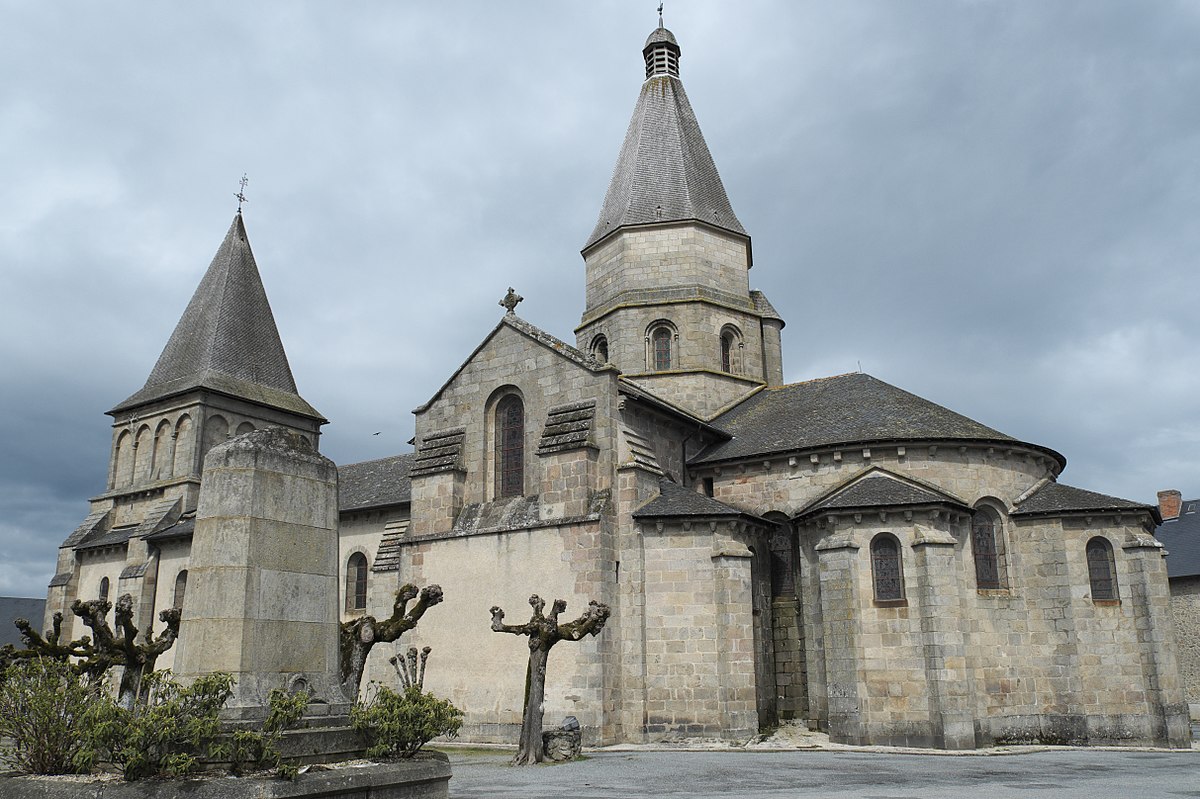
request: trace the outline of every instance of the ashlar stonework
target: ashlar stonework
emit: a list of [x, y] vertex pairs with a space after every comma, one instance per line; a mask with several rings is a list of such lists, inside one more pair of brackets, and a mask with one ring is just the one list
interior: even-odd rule
[[[178, 665], [186, 670], [196, 646], [213, 647], [213, 668], [248, 655], [248, 644], [204, 638], [203, 619], [219, 617], [192, 589], [229, 568], [244, 588], [256, 568], [280, 590], [302, 592], [313, 625], [387, 615], [400, 585], [441, 585], [446, 606], [396, 644], [438, 652], [424, 686], [464, 710], [463, 740], [514, 743], [521, 725], [527, 643], [489, 630], [489, 609], [523, 605], [531, 588], [579, 608], [594, 600], [612, 610], [603, 635], [554, 650], [545, 686], [545, 717], [578, 719], [585, 744], [708, 738], [743, 740], [783, 720], [803, 722], [841, 742], [967, 749], [1009, 742], [1189, 746], [1188, 713], [1174, 627], [1180, 619], [1190, 642], [1194, 602], [1182, 596], [1172, 611], [1157, 507], [1074, 488], [1059, 481], [1067, 461], [1051, 448], [1019, 440], [862, 373], [784, 384], [781, 314], [751, 285], [752, 243], [728, 198], [678, 75], [682, 51], [671, 32], [659, 28], [642, 49], [647, 75], [595, 227], [583, 246], [584, 307], [572, 345], [517, 316], [515, 291], [492, 331], [414, 414], [414, 452], [334, 469], [316, 460], [322, 417], [297, 395], [239, 215], [146, 386], [115, 409], [109, 487], [62, 545], [46, 612], [110, 590], [133, 595], [138, 625], [165, 607], [183, 607]], [[269, 427], [308, 443], [312, 452], [281, 472], [268, 456], [238, 465], [246, 434]], [[304, 649], [304, 636], [290, 627], [278, 635], [295, 652], [258, 683], [319, 668], [333, 655]], [[310, 547], [268, 542], [286, 520], [330, 553], [309, 563]], [[366, 680], [393, 681], [389, 646], [376, 646], [366, 661]], [[227, 621], [273, 629], [267, 601], [259, 618]], [[245, 290], [238, 298], [220, 292], [231, 274]]]

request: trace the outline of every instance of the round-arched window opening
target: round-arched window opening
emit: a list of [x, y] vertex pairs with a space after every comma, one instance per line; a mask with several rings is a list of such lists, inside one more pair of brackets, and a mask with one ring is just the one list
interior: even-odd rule
[[604, 335], [599, 335], [593, 340], [591, 348], [592, 355], [595, 360], [601, 363], [607, 363], [609, 359], [609, 352], [607, 339]]

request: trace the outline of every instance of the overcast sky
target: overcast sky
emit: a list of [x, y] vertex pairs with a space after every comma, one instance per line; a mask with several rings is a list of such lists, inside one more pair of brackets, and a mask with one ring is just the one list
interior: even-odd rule
[[[244, 218], [300, 393], [329, 419], [321, 449], [340, 464], [407, 451], [414, 407], [427, 400], [503, 314], [497, 303], [510, 284], [525, 296], [520, 315], [571, 343], [583, 306], [582, 246], [594, 225], [643, 76], [640, 48], [656, 22], [655, 1], [387, 3], [0, 1], [0, 528], [0, 595], [43, 596], [59, 544], [87, 513], [87, 498], [103, 490], [111, 437], [108, 409], [141, 387], [229, 225], [242, 172], [250, 176]], [[784, 318], [785, 371], [791, 382], [860, 369], [1012, 435], [1065, 453], [1068, 484], [1148, 502], [1164, 487], [1200, 496], [1200, 373], [1195, 362], [1200, 333], [1190, 306], [1200, 284], [1200, 2], [846, 2], [672, 0], [665, 19], [682, 44], [681, 75], [735, 210], [754, 241], [753, 287], [763, 290]]]

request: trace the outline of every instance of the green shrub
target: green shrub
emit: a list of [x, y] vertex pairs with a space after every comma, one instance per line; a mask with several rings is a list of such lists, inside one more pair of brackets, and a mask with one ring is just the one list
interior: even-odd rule
[[219, 711], [232, 693], [233, 678], [228, 674], [216, 673], [202, 676], [186, 688], [173, 681], [169, 672], [154, 672], [144, 678], [143, 687], [148, 699], [130, 709], [122, 708], [110, 695], [97, 702], [92, 716], [95, 747], [102, 756], [121, 768], [124, 778], [131, 781], [151, 776], [183, 776], [194, 770], [201, 755], [217, 756], [212, 747], [220, 730]]
[[429, 693], [423, 693], [419, 687], [409, 686], [399, 693], [373, 683], [376, 690], [369, 703], [357, 705], [351, 710], [351, 725], [367, 737], [370, 747], [367, 751], [368, 757], [398, 756], [413, 757], [425, 743], [439, 736], [455, 737], [462, 725], [462, 712], [447, 700], [440, 699]]
[[252, 763], [259, 768], [274, 769], [277, 776], [286, 779], [295, 779], [298, 773], [296, 766], [282, 763], [278, 744], [283, 732], [299, 723], [308, 705], [312, 695], [307, 691], [295, 694], [279, 689], [273, 689], [269, 696], [269, 712], [261, 731], [243, 730], [235, 731], [232, 736], [232, 753], [233, 771], [239, 774], [243, 763]]
[[0, 737], [9, 740], [0, 750], [14, 767], [21, 772], [37, 774], [87, 773], [96, 759], [89, 736], [91, 711], [101, 698], [100, 689], [92, 680], [74, 673], [65, 661], [38, 657], [12, 663], [5, 671], [0, 690]]

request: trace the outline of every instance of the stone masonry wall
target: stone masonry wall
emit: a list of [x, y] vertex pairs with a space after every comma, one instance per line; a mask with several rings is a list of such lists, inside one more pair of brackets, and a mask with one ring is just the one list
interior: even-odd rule
[[[516, 390], [522, 397], [525, 413], [525, 493], [532, 496], [542, 490], [545, 459], [537, 457], [537, 445], [551, 407], [595, 398], [596, 404], [593, 437], [598, 443], [612, 436], [611, 424], [615, 394], [612, 384], [615, 378], [611, 372], [593, 373], [509, 326], [501, 326], [430, 404], [416, 415], [416, 432], [418, 441], [428, 433], [465, 426], [462, 457], [466, 472], [462, 501], [467, 504], [488, 502], [494, 499], [493, 471], [494, 429], [490, 415], [498, 390]], [[596, 459], [597, 490], [609, 489], [613, 464], [611, 450], [602, 448]], [[413, 523], [418, 526], [428, 509], [421, 506], [419, 480], [414, 480]]]
[[751, 577], [750, 550], [727, 529], [728, 522], [714, 528], [706, 523], [694, 525], [642, 526], [645, 584], [646, 733], [649, 740], [702, 736], [738, 739], [757, 733], [757, 711], [755, 702], [753, 622], [751, 612]]
[[[398, 583], [441, 584], [445, 602], [429, 610], [418, 626], [392, 645], [382, 645], [373, 653], [367, 677], [391, 685], [397, 680], [386, 659], [397, 650], [431, 645], [425, 689], [448, 699], [465, 712], [463, 740], [497, 743], [514, 743], [520, 727], [528, 652], [527, 637], [491, 632], [489, 609], [496, 604], [506, 611], [505, 623], [522, 624], [530, 617], [529, 595], [536, 593], [550, 604], [559, 597], [568, 603], [563, 619], [576, 619], [590, 600], [609, 601], [615, 567], [606, 551], [600, 522], [410, 541], [402, 546]], [[578, 643], [562, 642], [551, 651], [547, 672], [545, 714], [546, 725], [557, 725], [567, 714], [577, 716], [583, 728], [585, 744], [613, 741], [602, 734], [607, 716], [604, 700], [605, 660], [601, 655], [607, 628], [597, 638], [589, 637]]]
[[[1001, 531], [1008, 554], [1008, 589], [977, 591], [965, 515], [936, 535], [896, 515], [860, 514], [858, 522], [848, 517], [822, 532], [810, 525], [800, 532], [805, 571], [820, 570], [820, 580], [801, 580], [806, 620], [817, 616], [815, 641], [806, 640], [809, 655], [820, 659], [820, 668], [809, 668], [814, 715], [839, 741], [958, 747], [1006, 742], [1180, 745], [1184, 738], [1179, 721], [1182, 694], [1167, 631], [1153, 621], [1165, 614], [1165, 600], [1159, 593], [1161, 554], [1145, 538], [1136, 517], [1008, 521]], [[906, 600], [895, 603], [874, 603], [869, 540], [884, 530], [900, 538]], [[1113, 542], [1120, 600], [1113, 602], [1091, 600], [1085, 553], [1087, 540], [1099, 534]]]
[[778, 597], [772, 600], [772, 619], [775, 671], [775, 679], [777, 690], [776, 708], [780, 721], [799, 720], [808, 720], [809, 713], [806, 659], [800, 603], [796, 597]]
[[775, 510], [792, 516], [814, 500], [872, 466], [877, 466], [933, 485], [972, 506], [982, 497], [998, 497], [1008, 506], [1048, 473], [1049, 464], [1043, 456], [1022, 450], [979, 446], [960, 448], [956, 446], [891, 446], [845, 448], [789, 457], [769, 458], [745, 464], [694, 469], [695, 477], [714, 476], [714, 498], [760, 516]]
[[[1177, 647], [1187, 701], [1193, 705], [1200, 705], [1200, 577], [1187, 577], [1170, 580], [1171, 604]], [[1194, 719], [1200, 718], [1200, 713], [1192, 713]]]
[[746, 298], [749, 292], [748, 273], [749, 268], [747, 246], [744, 239], [691, 223], [626, 229], [585, 255], [587, 311], [584, 316], [619, 299], [623, 292], [651, 291], [681, 285], [697, 285]]

